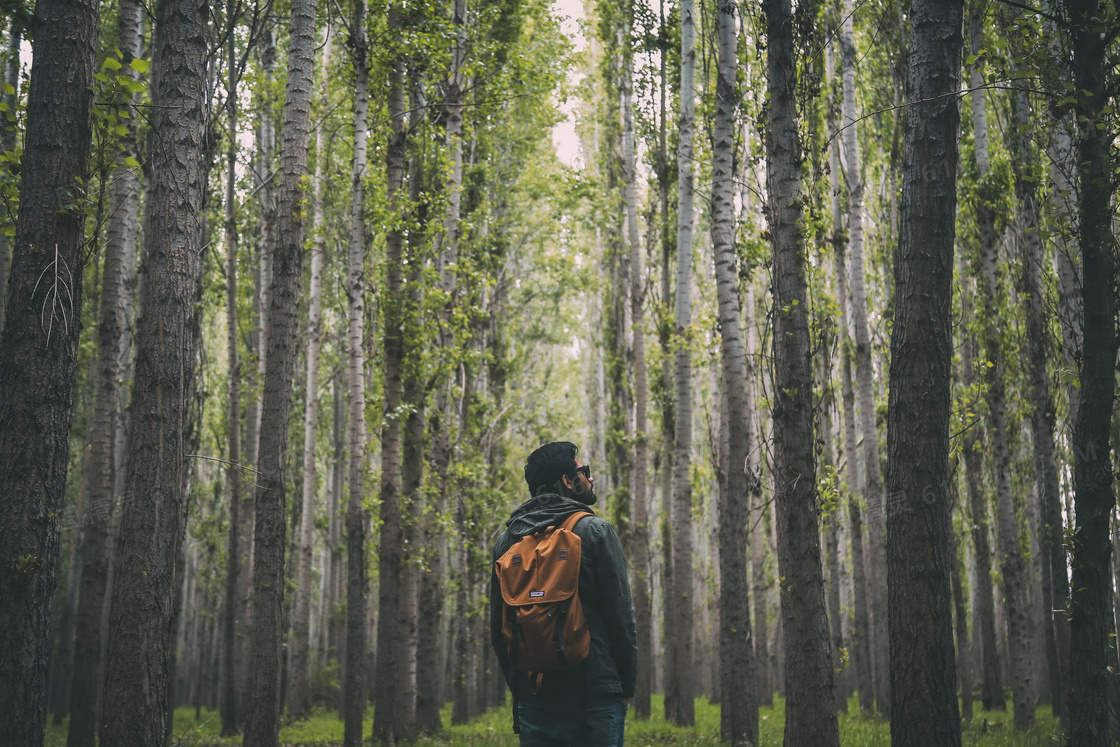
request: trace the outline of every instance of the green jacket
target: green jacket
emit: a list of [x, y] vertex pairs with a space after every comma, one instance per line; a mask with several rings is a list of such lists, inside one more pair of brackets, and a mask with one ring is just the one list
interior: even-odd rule
[[540, 693], [535, 696], [529, 695], [527, 677], [511, 668], [502, 633], [503, 604], [493, 563], [521, 538], [559, 523], [572, 512], [592, 510], [583, 503], [555, 494], [543, 494], [528, 500], [514, 511], [494, 547], [491, 566], [490, 607], [491, 639], [508, 685], [516, 698], [528, 701], [541, 697], [553, 703], [570, 700], [574, 704], [595, 696], [633, 697], [637, 671], [636, 624], [626, 562], [618, 536], [610, 523], [596, 516], [585, 517], [576, 524], [574, 531], [581, 540], [581, 564], [579, 580], [579, 594], [591, 636], [589, 659], [570, 671], [545, 675]]

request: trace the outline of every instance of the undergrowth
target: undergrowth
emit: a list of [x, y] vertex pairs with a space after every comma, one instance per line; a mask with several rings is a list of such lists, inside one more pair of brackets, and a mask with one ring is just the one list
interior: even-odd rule
[[[719, 707], [702, 698], [696, 701], [696, 725], [691, 728], [678, 727], [665, 722], [660, 696], [654, 696], [653, 715], [649, 720], [637, 720], [631, 710], [626, 723], [626, 744], [630, 747], [657, 747], [663, 745], [698, 747], [719, 745]], [[962, 723], [963, 745], [970, 747], [1054, 747], [1066, 744], [1048, 707], [1039, 707], [1037, 712], [1038, 726], [1030, 732], [1015, 732], [1011, 724], [1012, 712], [979, 711], [971, 721]], [[444, 732], [440, 735], [419, 738], [413, 747], [517, 747], [517, 737], [512, 733], [510, 708], [505, 707], [491, 711], [466, 725], [451, 726], [449, 705], [443, 712]], [[179, 708], [175, 713], [172, 747], [233, 747], [241, 744], [241, 737], [221, 738], [219, 713], [207, 709]], [[317, 708], [307, 720], [283, 725], [279, 742], [287, 747], [317, 747], [342, 744], [343, 725], [336, 712]], [[889, 725], [880, 719], [860, 717], [854, 698], [846, 714], [840, 714], [839, 727], [842, 747], [890, 747]], [[784, 699], [775, 698], [773, 707], [760, 708], [760, 747], [781, 747], [784, 719]], [[46, 747], [64, 747], [66, 740], [66, 720], [59, 725], [48, 725]], [[371, 707], [367, 712], [363, 730], [369, 745], [373, 712]]]

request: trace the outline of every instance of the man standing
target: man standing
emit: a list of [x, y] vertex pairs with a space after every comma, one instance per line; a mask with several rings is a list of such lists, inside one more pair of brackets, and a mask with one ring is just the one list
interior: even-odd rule
[[[514, 730], [520, 734], [521, 747], [622, 747], [628, 699], [634, 695], [637, 667], [636, 626], [625, 557], [618, 536], [610, 523], [592, 514], [577, 521], [572, 532], [580, 538], [581, 549], [578, 594], [590, 634], [590, 650], [586, 659], [570, 670], [550, 673], [534, 683], [512, 663], [502, 631], [504, 606], [496, 571], [492, 571], [490, 594], [490, 622], [492, 643], [514, 699]], [[586, 512], [596, 501], [590, 467], [576, 460], [577, 447], [568, 441], [546, 444], [529, 455], [524, 472], [532, 497], [513, 512], [493, 550], [495, 564], [519, 539], [557, 526], [574, 513]]]

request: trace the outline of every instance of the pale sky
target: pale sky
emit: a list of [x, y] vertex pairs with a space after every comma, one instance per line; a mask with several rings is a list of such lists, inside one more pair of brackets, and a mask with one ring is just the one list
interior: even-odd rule
[[[579, 142], [575, 129], [575, 103], [570, 101], [560, 108], [567, 115], [567, 119], [554, 126], [552, 135], [555, 148], [560, 159], [565, 164], [575, 168], [583, 168], [583, 162], [580, 152]], [[572, 38], [574, 50], [578, 52], [583, 50], [586, 45], [579, 24], [585, 17], [582, 0], [554, 0], [553, 5], [554, 12], [563, 19], [561, 25], [562, 29]]]

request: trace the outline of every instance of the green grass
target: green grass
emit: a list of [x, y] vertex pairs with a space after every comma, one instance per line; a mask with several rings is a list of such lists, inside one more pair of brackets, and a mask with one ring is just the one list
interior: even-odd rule
[[[696, 726], [688, 729], [674, 726], [664, 721], [661, 696], [654, 696], [652, 718], [638, 721], [631, 711], [627, 720], [626, 745], [635, 747], [719, 745], [719, 707], [702, 698], [696, 701]], [[1066, 744], [1048, 707], [1040, 707], [1037, 712], [1038, 727], [1030, 732], [1016, 733], [1011, 726], [1012, 713], [978, 711], [973, 720], [962, 725], [963, 744], [972, 747], [1052, 747]], [[505, 707], [494, 710], [464, 726], [450, 726], [450, 706], [443, 711], [444, 734], [418, 739], [415, 747], [517, 747], [517, 736], [512, 734], [510, 709]], [[197, 718], [194, 708], [180, 708], [175, 711], [174, 736], [170, 744], [186, 747], [231, 747], [241, 744], [241, 737], [221, 739], [219, 713], [203, 709]], [[344, 728], [336, 712], [317, 708], [307, 720], [285, 725], [280, 732], [280, 744], [300, 747], [341, 744]], [[839, 720], [841, 743], [844, 747], [890, 747], [889, 724], [876, 718], [864, 718], [858, 715], [858, 706], [853, 698], [847, 715], [842, 713]], [[784, 722], [784, 700], [775, 697], [773, 708], [760, 708], [760, 747], [780, 747]], [[66, 721], [57, 727], [48, 725], [46, 747], [65, 747]], [[368, 736], [372, 731], [372, 708], [367, 710], [363, 733]]]

